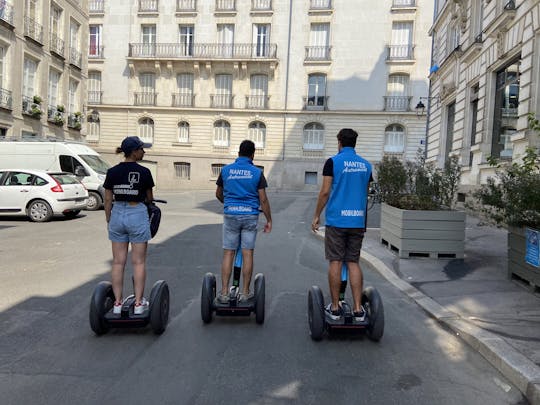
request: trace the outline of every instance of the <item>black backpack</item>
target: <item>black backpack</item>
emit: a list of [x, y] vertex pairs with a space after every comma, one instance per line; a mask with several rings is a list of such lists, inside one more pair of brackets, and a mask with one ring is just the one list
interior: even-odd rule
[[161, 217], [161, 211], [159, 207], [153, 202], [147, 204], [148, 213], [150, 224], [151, 237], [153, 238], [157, 233], [159, 228]]

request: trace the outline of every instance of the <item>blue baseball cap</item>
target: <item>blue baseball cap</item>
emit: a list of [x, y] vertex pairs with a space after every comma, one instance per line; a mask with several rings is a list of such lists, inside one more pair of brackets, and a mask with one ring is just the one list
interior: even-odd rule
[[137, 136], [127, 136], [122, 142], [120, 147], [123, 152], [128, 154], [136, 150], [144, 148], [149, 148], [153, 145], [150, 143], [145, 143]]

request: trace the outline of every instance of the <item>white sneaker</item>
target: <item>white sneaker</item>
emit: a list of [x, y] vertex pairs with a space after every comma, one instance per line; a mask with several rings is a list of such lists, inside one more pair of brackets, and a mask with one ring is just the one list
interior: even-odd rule
[[149, 306], [149, 302], [143, 297], [140, 304], [134, 306], [134, 314], [137, 315], [141, 315], [146, 311], [148, 310]]
[[121, 315], [122, 303], [117, 303], [115, 302], [113, 306], [113, 314], [116, 315]]

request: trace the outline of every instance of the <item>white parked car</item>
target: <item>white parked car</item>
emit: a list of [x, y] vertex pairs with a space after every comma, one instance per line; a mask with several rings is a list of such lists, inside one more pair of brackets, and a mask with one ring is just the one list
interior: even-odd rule
[[48, 172], [36, 170], [16, 169], [0, 170], [0, 215], [27, 215], [33, 222], [42, 222], [49, 221], [53, 215], [62, 215], [72, 218], [79, 214], [81, 210], [86, 208], [88, 192], [79, 180], [71, 174], [62, 172]]

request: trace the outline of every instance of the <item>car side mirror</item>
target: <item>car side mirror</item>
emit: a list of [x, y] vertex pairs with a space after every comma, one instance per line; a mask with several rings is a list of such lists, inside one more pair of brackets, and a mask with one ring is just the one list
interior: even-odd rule
[[88, 175], [85, 169], [81, 166], [77, 166], [75, 170], [75, 175], [79, 177], [81, 177], [88, 176]]

